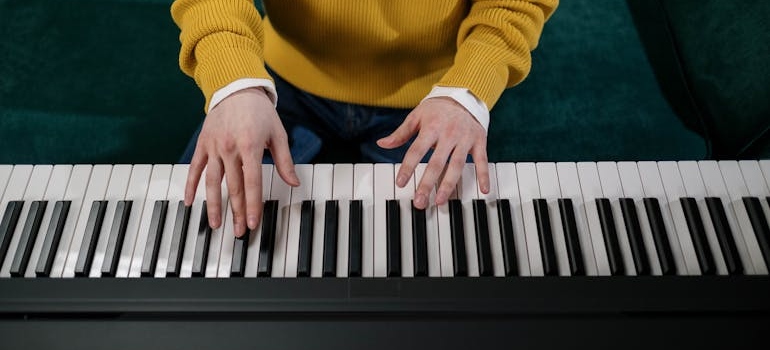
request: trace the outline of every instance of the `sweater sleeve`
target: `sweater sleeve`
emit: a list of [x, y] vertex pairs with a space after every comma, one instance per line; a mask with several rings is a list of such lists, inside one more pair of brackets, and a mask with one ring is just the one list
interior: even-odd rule
[[254, 78], [271, 79], [265, 68], [263, 57], [264, 36], [261, 17], [252, 0], [176, 0], [171, 8], [171, 14], [174, 21], [181, 30], [180, 37], [181, 46], [178, 64], [184, 73], [194, 78], [206, 99], [205, 111], [208, 107], [214, 92], [239, 78]]
[[544, 24], [558, 5], [558, 0], [474, 0], [468, 15], [462, 22], [458, 33], [456, 53], [454, 63], [437, 84], [441, 86], [451, 86], [466, 87], [483, 101], [490, 109], [494, 106], [505, 88], [513, 86], [524, 80], [531, 68], [531, 52], [537, 45]]

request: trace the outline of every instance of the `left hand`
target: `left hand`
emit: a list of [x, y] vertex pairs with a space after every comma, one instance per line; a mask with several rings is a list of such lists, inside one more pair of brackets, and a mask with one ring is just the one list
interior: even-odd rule
[[429, 205], [428, 200], [431, 190], [436, 186], [444, 168], [447, 168], [443, 179], [438, 187], [434, 203], [438, 206], [447, 202], [461, 176], [468, 153], [473, 157], [479, 188], [485, 194], [489, 192], [489, 174], [486, 147], [487, 138], [484, 128], [465, 108], [449, 97], [434, 97], [424, 101], [413, 110], [399, 127], [390, 135], [377, 141], [380, 147], [391, 149], [404, 145], [416, 132], [418, 136], [408, 149], [396, 178], [396, 185], [400, 187], [405, 186], [418, 164], [430, 148], [434, 149], [423, 176], [419, 181], [414, 198], [414, 206], [419, 209], [424, 209]]

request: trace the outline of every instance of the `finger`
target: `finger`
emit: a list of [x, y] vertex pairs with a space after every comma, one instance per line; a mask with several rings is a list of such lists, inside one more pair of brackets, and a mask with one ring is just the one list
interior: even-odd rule
[[240, 158], [236, 156], [230, 156], [224, 161], [225, 171], [225, 176], [227, 180], [227, 186], [231, 208], [233, 215], [233, 226], [234, 234], [239, 237], [245, 232], [245, 214], [246, 210], [245, 206], [244, 185], [244, 179], [242, 165]]
[[196, 193], [199, 180], [206, 165], [207, 155], [202, 149], [196, 147], [196, 150], [191, 161], [188, 172], [185, 188], [185, 194], [184, 201], [186, 206], [191, 206]]
[[471, 150], [471, 154], [475, 165], [477, 179], [480, 191], [485, 194], [489, 193], [490, 187], [488, 159], [487, 156], [486, 147], [484, 143], [478, 144]]
[[423, 175], [419, 182], [415, 196], [415, 207], [419, 209], [424, 209], [429, 205], [428, 200], [428, 196], [435, 186], [447, 162], [448, 157], [451, 152], [454, 145], [444, 144], [439, 144], [436, 148], [430, 159]]
[[243, 161], [243, 174], [246, 203], [246, 212], [248, 229], [255, 230], [261, 218], [262, 208], [262, 170], [261, 161], [263, 153], [259, 151], [251, 152], [251, 156], [246, 156]]
[[467, 155], [467, 149], [456, 147], [447, 166], [443, 179], [437, 190], [436, 201], [436, 205], [441, 205], [447, 202], [450, 195], [456, 191], [456, 186], [461, 177]]
[[285, 131], [281, 130], [278, 134], [273, 136], [270, 143], [270, 150], [274, 158], [276, 168], [281, 178], [288, 184], [292, 186], [299, 186], [300, 182], [296, 174], [293, 161], [289, 150], [287, 137]]
[[400, 187], [404, 187], [409, 179], [412, 175], [417, 165], [422, 159], [428, 151], [435, 143], [435, 139], [420, 135], [415, 141], [414, 141], [407, 151], [402, 162], [402, 164], [396, 178], [396, 185]]
[[210, 159], [206, 171], [206, 194], [207, 210], [209, 222], [209, 226], [213, 228], [218, 228], [221, 223], [221, 184], [223, 176], [223, 166], [220, 158]]
[[396, 130], [388, 136], [377, 141], [378, 146], [389, 149], [399, 147], [403, 145], [412, 138], [412, 137], [419, 129], [419, 124], [416, 117], [412, 117], [411, 113]]

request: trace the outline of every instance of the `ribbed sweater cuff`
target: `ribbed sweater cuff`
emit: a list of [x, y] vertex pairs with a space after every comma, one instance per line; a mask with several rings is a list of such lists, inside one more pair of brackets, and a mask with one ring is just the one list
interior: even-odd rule
[[251, 78], [272, 79], [268, 73], [261, 58], [254, 51], [240, 48], [227, 47], [216, 51], [212, 50], [204, 55], [198, 57], [206, 57], [205, 61], [199, 62], [195, 72], [195, 79], [204, 94], [206, 102], [204, 111], [207, 110], [212, 97], [215, 92], [236, 80], [244, 78]]

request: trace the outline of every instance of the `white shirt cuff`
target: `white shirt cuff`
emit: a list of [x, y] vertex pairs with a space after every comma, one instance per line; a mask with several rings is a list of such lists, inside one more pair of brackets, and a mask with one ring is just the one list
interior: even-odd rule
[[207, 113], [211, 111], [214, 107], [227, 97], [236, 92], [247, 88], [260, 87], [264, 88], [267, 94], [274, 106], [277, 106], [277, 99], [278, 97], [274, 83], [270, 79], [254, 78], [243, 78], [235, 81], [216, 91], [212, 96]]
[[456, 87], [434, 86], [431, 91], [423, 100], [435, 97], [450, 97], [465, 108], [482, 126], [486, 133], [490, 120], [489, 109], [483, 101], [479, 99], [467, 88]]

